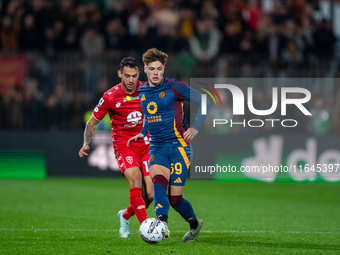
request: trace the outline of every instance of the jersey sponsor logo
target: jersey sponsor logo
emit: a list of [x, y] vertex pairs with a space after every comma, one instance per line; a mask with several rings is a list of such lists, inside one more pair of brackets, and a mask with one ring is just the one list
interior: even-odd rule
[[146, 100], [145, 96], [144, 94], [141, 100], [142, 101]]
[[182, 182], [180, 177], [179, 177], [173, 182], [176, 183], [182, 183]]
[[159, 93], [159, 98], [163, 99], [166, 95], [166, 93], [167, 92], [163, 91]]
[[105, 101], [103, 100], [105, 99], [101, 98], [98, 104], [98, 107], [101, 107], [102, 103]]
[[142, 113], [138, 111], [133, 111], [135, 112], [131, 112], [127, 117], [127, 122], [131, 124], [126, 124], [123, 126], [128, 127], [134, 127], [138, 124], [142, 123]]
[[121, 103], [119, 101], [116, 105], [116, 108], [120, 107]]
[[134, 97], [128, 96], [126, 96], [123, 100], [124, 102], [129, 101], [138, 100], [139, 98], [139, 96]]
[[133, 162], [133, 157], [129, 156], [127, 156], [126, 159], [129, 164], [132, 164]]
[[149, 102], [149, 104], [147, 106], [147, 111], [151, 114], [155, 114], [157, 111], [157, 104], [154, 102]]
[[156, 159], [155, 158], [153, 155], [150, 159], [150, 162], [152, 162]]

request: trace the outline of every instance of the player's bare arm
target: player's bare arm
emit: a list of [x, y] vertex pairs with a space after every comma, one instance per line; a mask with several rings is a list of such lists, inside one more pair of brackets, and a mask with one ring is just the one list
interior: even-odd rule
[[91, 116], [91, 119], [87, 122], [84, 133], [84, 139], [83, 146], [80, 150], [79, 153], [79, 157], [81, 158], [85, 158], [83, 157], [88, 156], [88, 153], [87, 153], [90, 149], [89, 145], [95, 131], [96, 127], [96, 125], [100, 122]]
[[144, 138], [144, 135], [140, 133], [136, 135], [128, 140], [127, 145], [128, 147], [132, 142], [137, 141], [138, 141]]

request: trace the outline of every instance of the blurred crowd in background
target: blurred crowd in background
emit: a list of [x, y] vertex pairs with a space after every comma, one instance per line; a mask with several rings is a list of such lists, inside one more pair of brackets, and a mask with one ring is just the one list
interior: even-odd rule
[[[18, 83], [0, 94], [0, 130], [82, 130], [85, 124], [84, 117], [85, 113], [92, 110], [106, 90], [119, 82], [117, 72], [121, 58], [128, 56], [136, 57], [141, 64], [141, 55], [149, 48], [155, 47], [169, 54], [169, 62], [166, 68], [165, 76], [176, 78], [190, 84], [190, 77], [215, 77], [219, 78], [238, 77], [276, 77], [280, 78], [299, 77], [322, 77], [333, 78], [340, 77], [339, 65], [340, 59], [340, 1], [319, 0], [123, 0], [1, 0], [0, 56], [13, 56], [24, 55], [27, 61], [27, 75], [21, 87]], [[340, 133], [339, 123], [340, 113], [340, 91], [336, 85], [311, 86], [312, 100], [308, 106], [313, 117], [297, 116], [300, 124], [293, 132], [319, 135]], [[257, 92], [258, 105], [268, 106], [266, 102], [273, 102], [267, 87], [260, 87]], [[238, 133], [248, 131], [240, 128], [221, 128], [220, 132], [211, 131], [209, 126], [205, 126], [206, 132], [225, 133], [233, 132]], [[257, 131], [272, 133], [281, 132], [280, 127], [268, 128]], [[146, 76], [141, 73], [141, 80]], [[296, 109], [292, 109], [292, 116]], [[227, 117], [230, 113], [224, 112]]]

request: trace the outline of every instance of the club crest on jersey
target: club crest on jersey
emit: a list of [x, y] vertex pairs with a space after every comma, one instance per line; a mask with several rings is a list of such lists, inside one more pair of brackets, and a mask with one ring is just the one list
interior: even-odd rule
[[167, 92], [163, 91], [159, 93], [159, 98], [163, 99], [166, 95], [166, 93]]
[[126, 96], [123, 100], [124, 102], [129, 101], [138, 100], [139, 98], [139, 96], [134, 97], [128, 96]]
[[105, 99], [101, 98], [98, 104], [98, 107], [101, 107], [102, 103], [105, 101], [103, 100]]
[[157, 111], [157, 104], [154, 102], [149, 102], [149, 104], [147, 106], [147, 111], [151, 114], [155, 114]]
[[126, 159], [129, 164], [132, 164], [133, 162], [133, 158], [131, 156], [127, 156]]

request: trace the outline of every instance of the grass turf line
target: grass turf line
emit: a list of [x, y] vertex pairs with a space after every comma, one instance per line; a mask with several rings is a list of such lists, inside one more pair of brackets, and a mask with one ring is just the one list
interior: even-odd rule
[[[50, 178], [46, 180], [0, 180], [0, 254], [132, 254], [208, 254], [340, 254], [340, 184], [314, 183], [225, 183], [203, 180], [188, 180], [185, 190], [185, 198], [191, 202], [198, 217], [204, 219], [204, 226], [197, 242], [188, 244], [180, 243], [181, 239], [188, 229], [188, 224], [171, 208], [169, 215], [169, 225], [171, 237], [156, 245], [150, 245], [143, 242], [138, 235], [139, 223], [134, 216], [130, 221], [131, 235], [129, 239], [119, 239], [117, 212], [127, 206], [129, 200], [128, 185], [125, 179], [65, 178]], [[155, 217], [153, 208], [148, 208], [148, 217]]]

